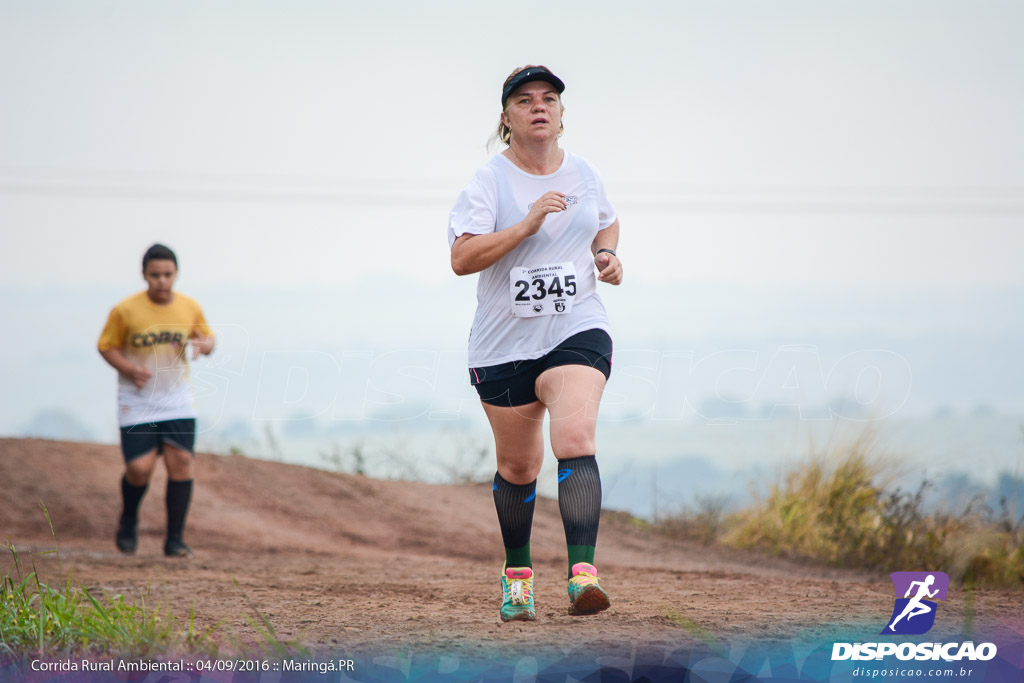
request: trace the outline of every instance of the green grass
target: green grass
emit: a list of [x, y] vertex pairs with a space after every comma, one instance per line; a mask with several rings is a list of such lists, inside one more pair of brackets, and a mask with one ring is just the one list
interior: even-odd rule
[[30, 571], [25, 565], [25, 560], [8, 538], [6, 548], [12, 559], [12, 566], [0, 579], [0, 661], [40, 657], [99, 656], [143, 657], [166, 655], [215, 658], [221, 650], [221, 642], [230, 643], [232, 653], [261, 653], [267, 656], [284, 657], [308, 653], [299, 644], [281, 640], [270, 622], [247, 596], [243, 597], [257, 617], [248, 621], [256, 636], [255, 645], [245, 643], [231, 634], [221, 632], [219, 624], [204, 628], [198, 627], [194, 608], [190, 609], [187, 620], [179, 620], [151, 601], [149, 592], [137, 600], [130, 600], [122, 595], [96, 594], [73, 581], [70, 573], [57, 584], [48, 583], [36, 568], [36, 556], [55, 555], [58, 562], [58, 573], [63, 576], [55, 534], [46, 508], [41, 504], [54, 540], [54, 549], [28, 556]]
[[20, 555], [9, 538], [5, 544], [14, 564], [0, 579], [0, 656], [6, 657], [115, 654], [127, 656], [143, 656], [183, 651], [214, 656], [218, 649], [212, 638], [212, 630], [200, 631], [196, 627], [193, 611], [184, 625], [162, 611], [160, 605], [151, 605], [147, 596], [136, 602], [127, 600], [121, 595], [96, 595], [72, 581], [70, 574], [56, 586], [47, 583], [36, 568], [35, 556], [56, 555], [59, 567], [60, 557], [52, 524], [45, 505], [40, 504], [54, 540], [54, 549], [29, 556], [32, 571], [27, 571]]
[[70, 578], [56, 588], [43, 582], [36, 571], [23, 574], [15, 548], [8, 543], [8, 548], [15, 556], [16, 569], [5, 576], [0, 594], [0, 652], [12, 656], [49, 656], [77, 654], [117, 654], [127, 656], [142, 656], [184, 651], [216, 654], [216, 647], [209, 638], [209, 634], [196, 630], [194, 617], [184, 626], [162, 612], [159, 606], [150, 606], [145, 598], [139, 602], [129, 602], [122, 595], [97, 597], [83, 588], [74, 586]]

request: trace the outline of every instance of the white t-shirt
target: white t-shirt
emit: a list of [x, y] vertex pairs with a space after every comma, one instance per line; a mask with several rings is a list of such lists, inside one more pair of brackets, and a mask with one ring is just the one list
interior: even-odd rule
[[[539, 359], [571, 335], [593, 328], [610, 332], [606, 312], [596, 289], [596, 272], [590, 247], [598, 232], [614, 224], [617, 216], [596, 170], [583, 159], [566, 151], [560, 169], [549, 175], [532, 175], [522, 170], [500, 153], [479, 169], [468, 186], [461, 192], [450, 214], [448, 232], [450, 246], [461, 234], [488, 234], [521, 223], [533, 203], [549, 190], [565, 193], [568, 206], [565, 211], [547, 214], [540, 230], [479, 274], [477, 293], [478, 304], [469, 339], [469, 367], [486, 367], [516, 360]], [[551, 298], [537, 300], [544, 294], [526, 273], [543, 271], [547, 273], [574, 272], [571, 283], [549, 279], [541, 285], [572, 293], [571, 308], [563, 313], [552, 312]], [[529, 305], [549, 305], [549, 309], [535, 317], [518, 317], [513, 308]], [[522, 278], [517, 289], [513, 268]]]

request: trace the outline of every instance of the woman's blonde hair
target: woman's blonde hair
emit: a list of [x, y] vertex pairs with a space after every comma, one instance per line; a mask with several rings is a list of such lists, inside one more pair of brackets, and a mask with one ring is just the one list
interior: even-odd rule
[[[496, 130], [489, 141], [489, 145], [498, 142], [502, 143], [507, 146], [510, 146], [511, 136], [511, 131], [499, 117], [499, 122]], [[505, 80], [503, 84], [503, 88], [518, 74], [524, 70], [532, 68], [540, 68], [550, 72], [550, 69], [542, 65], [527, 65], [513, 70]], [[560, 135], [564, 130], [564, 125], [562, 125], [559, 132]], [[507, 111], [508, 107], [506, 101], [503, 111]], [[560, 104], [561, 104], [560, 95], [558, 95]]]

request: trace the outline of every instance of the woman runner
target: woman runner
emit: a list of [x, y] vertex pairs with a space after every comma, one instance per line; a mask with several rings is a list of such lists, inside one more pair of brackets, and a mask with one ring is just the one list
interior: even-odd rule
[[97, 345], [104, 359], [118, 371], [118, 412], [125, 471], [121, 481], [123, 508], [115, 538], [118, 549], [130, 555], [136, 551], [139, 506], [154, 471], [158, 455], [163, 455], [168, 477], [166, 494], [167, 530], [164, 551], [166, 556], [189, 557], [193, 554], [183, 538], [185, 522], [192, 495], [196, 411], [189, 374], [186, 346], [191, 345], [191, 359], [213, 352], [214, 339], [199, 305], [193, 299], [172, 290], [177, 274], [176, 255], [164, 245], [154, 243], [143, 256], [142, 270], [148, 289], [123, 300], [112, 309]]
[[584, 160], [560, 148], [564, 83], [544, 66], [529, 66], [514, 70], [503, 85], [497, 138], [509, 147], [480, 168], [451, 210], [448, 230], [452, 269], [460, 276], [478, 272], [477, 309], [469, 339], [469, 374], [494, 433], [497, 463], [493, 492], [506, 558], [501, 578], [503, 593], [501, 620], [535, 620], [530, 542], [536, 486], [544, 455], [542, 422], [549, 413], [551, 446], [558, 463], [558, 500], [568, 548], [569, 614], [592, 614], [609, 608], [609, 597], [599, 584], [594, 558], [601, 505], [601, 483], [596, 459], [595, 428], [601, 395], [611, 369], [612, 345], [606, 312], [595, 288], [598, 280], [618, 286], [622, 279], [622, 266], [615, 252], [620, 226], [597, 171]]

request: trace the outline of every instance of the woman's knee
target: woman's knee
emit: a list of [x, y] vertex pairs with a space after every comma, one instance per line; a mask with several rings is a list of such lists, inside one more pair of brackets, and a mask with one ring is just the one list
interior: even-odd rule
[[533, 452], [533, 448], [528, 452], [500, 455], [497, 459], [497, 468], [499, 473], [507, 482], [519, 485], [530, 483], [538, 477], [543, 464], [543, 443], [538, 452]]
[[577, 420], [551, 429], [552, 450], [556, 458], [560, 459], [576, 457], [587, 455], [594, 455], [596, 451], [596, 439], [593, 425], [581, 420]]
[[521, 485], [529, 484], [537, 479], [541, 468], [539, 467], [515, 464], [507, 464], [498, 466], [498, 471], [502, 478], [512, 484]]

